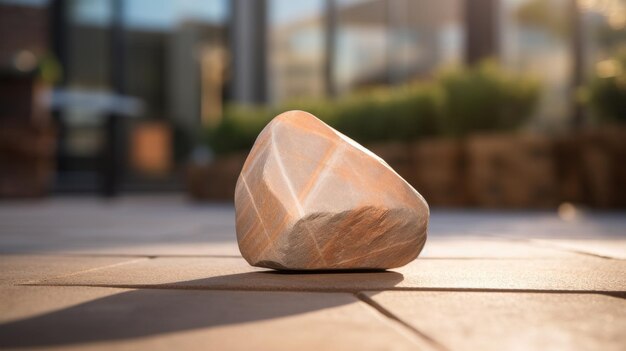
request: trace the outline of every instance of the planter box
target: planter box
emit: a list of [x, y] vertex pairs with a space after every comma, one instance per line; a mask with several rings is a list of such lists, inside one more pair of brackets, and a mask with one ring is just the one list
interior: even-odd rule
[[554, 163], [554, 149], [551, 139], [538, 135], [476, 135], [467, 139], [466, 149], [467, 155], [467, 182], [468, 190], [472, 203], [480, 207], [497, 208], [546, 208], [555, 207], [559, 202], [559, 191], [556, 170]]
[[559, 198], [561, 202], [567, 202], [579, 204], [587, 202], [583, 176], [583, 165], [581, 161], [581, 155], [583, 148], [580, 135], [573, 134], [569, 134], [564, 136], [556, 138], [554, 144], [554, 158], [559, 190]]
[[172, 153], [173, 147], [173, 136], [171, 128], [167, 123], [160, 121], [141, 121], [133, 125], [130, 136], [129, 161], [132, 170], [141, 175], [156, 178], [165, 178], [170, 174], [173, 167], [173, 157]]
[[464, 154], [461, 141], [451, 139], [430, 139], [417, 142], [411, 145], [412, 166], [412, 184], [425, 198], [431, 206], [456, 207], [467, 205], [467, 194], [464, 176]]
[[578, 152], [580, 165], [580, 176], [582, 183], [583, 202], [594, 207], [607, 208], [626, 207], [626, 126], [620, 125], [614, 125], [585, 131], [580, 134], [579, 141], [580, 148]]
[[237, 179], [245, 161], [247, 154], [234, 154], [220, 157], [210, 164], [202, 165], [190, 164], [187, 169], [186, 177], [186, 181], [188, 193], [192, 199], [201, 201], [214, 200], [220, 200], [233, 201], [235, 188]]
[[[612, 208], [626, 206], [626, 126], [612, 126], [582, 132], [558, 138], [549, 138], [541, 135], [509, 134], [474, 135], [463, 141], [448, 139], [430, 139], [412, 143], [394, 142], [367, 145], [373, 152], [382, 158], [423, 195], [431, 206], [470, 206], [492, 208], [554, 208], [563, 201], [587, 204], [594, 207]], [[225, 200], [232, 201], [236, 180], [246, 158], [246, 154], [235, 154], [219, 158], [210, 165], [190, 165], [187, 174], [188, 189], [192, 198], [202, 200]]]
[[371, 151], [380, 157], [401, 176], [410, 183], [413, 184], [413, 180], [412, 178], [413, 174], [412, 159], [410, 153], [410, 145], [403, 142], [389, 142], [385, 143], [378, 143], [365, 146]]
[[7, 197], [11, 198], [20, 197], [39, 197], [48, 194], [54, 174], [54, 158], [56, 147], [56, 132], [51, 126], [13, 125], [0, 127], [0, 198]]

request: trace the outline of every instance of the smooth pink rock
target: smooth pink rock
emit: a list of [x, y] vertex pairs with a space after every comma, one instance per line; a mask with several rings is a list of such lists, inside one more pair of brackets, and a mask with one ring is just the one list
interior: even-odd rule
[[429, 208], [423, 197], [379, 157], [307, 112], [290, 110], [274, 118], [259, 135], [245, 163], [238, 180], [235, 193], [237, 239], [242, 256], [253, 266], [293, 270], [376, 269], [386, 269], [402, 266], [416, 258], [424, 246], [429, 216]]

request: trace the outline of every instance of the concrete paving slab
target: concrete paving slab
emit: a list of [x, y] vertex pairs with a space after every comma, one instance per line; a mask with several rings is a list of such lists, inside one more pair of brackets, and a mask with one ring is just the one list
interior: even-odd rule
[[48, 287], [26, 286], [17, 286], [0, 286], [0, 329], [2, 329], [2, 325], [40, 315], [46, 315], [58, 311], [70, 308], [76, 305], [124, 292], [133, 291], [129, 289], [105, 288], [79, 287]]
[[583, 239], [537, 239], [533, 241], [548, 247], [554, 247], [566, 250], [609, 258], [626, 260], [626, 240], [607, 239], [603, 240]]
[[450, 350], [609, 350], [622, 351], [626, 342], [626, 300], [608, 296], [592, 294], [494, 293], [472, 292], [394, 292], [371, 293], [371, 299], [420, 331], [429, 335]]
[[234, 240], [235, 236], [234, 211], [232, 205], [195, 205], [175, 197], [148, 197], [143, 200], [139, 198], [122, 198], [110, 201], [90, 198], [55, 198], [44, 201], [30, 202], [10, 202], [0, 203], [0, 253], [56, 253], [70, 251], [113, 249], [122, 249], [135, 246], [161, 244], [168, 245], [220, 242]]
[[419, 258], [462, 258], [475, 259], [508, 258], [531, 259], [554, 258], [577, 258], [577, 254], [558, 247], [542, 247], [525, 241], [517, 240], [505, 240], [496, 238], [476, 237], [451, 237], [448, 238], [436, 237], [428, 240]]
[[[428, 240], [419, 258], [466, 258], [470, 259], [481, 258], [517, 258], [521, 259], [564, 258], [577, 258], [579, 254], [569, 250], [565, 247], [533, 245], [532, 243], [519, 240], [511, 240], [494, 238], [468, 237], [454, 237], [450, 238], [435, 238]], [[63, 254], [94, 255], [162, 256], [218, 256], [241, 257], [236, 241], [213, 242], [205, 241], [199, 241], [194, 243], [187, 242], [183, 243], [176, 242], [166, 243], [151, 243], [112, 247], [82, 248], [59, 251]]]
[[428, 287], [462, 289], [549, 290], [564, 291], [568, 290], [595, 291], [626, 291], [626, 261], [580, 256], [575, 259], [543, 259], [523, 260], [501, 259], [463, 260], [415, 260], [410, 264], [397, 270], [405, 277], [403, 286], [414, 287]]
[[521, 239], [526, 240], [532, 238], [552, 239], [556, 238], [567, 239], [623, 239], [626, 234], [624, 230], [626, 226], [626, 215], [623, 211], [619, 212], [588, 212], [578, 215], [572, 220], [563, 220], [556, 211], [506, 211], [475, 209], [463, 209], [453, 210], [433, 209], [429, 226], [429, 232], [432, 237], [461, 236], [488, 236]]
[[[106, 252], [132, 254], [167, 254], [167, 247], [181, 247], [175, 252], [187, 252], [192, 255], [205, 255], [205, 248], [191, 249], [196, 245], [235, 241], [235, 218], [233, 204], [215, 204], [199, 205], [190, 203], [180, 196], [161, 197], [149, 196], [145, 197], [125, 197], [108, 201], [91, 198], [53, 198], [37, 202], [21, 201], [0, 203], [0, 253], [43, 253], [74, 252], [81, 253]], [[541, 239], [624, 239], [626, 220], [624, 213], [586, 213], [571, 221], [563, 221], [556, 212], [461, 210], [432, 209], [429, 227], [429, 240], [452, 237], [502, 237], [525, 240], [530, 238]], [[159, 248], [154, 250], [144, 250], [144, 246]]]
[[34, 282], [45, 278], [49, 279], [51, 278], [93, 270], [98, 268], [126, 263], [136, 261], [137, 259], [125, 257], [70, 257], [51, 255], [46, 256], [42, 255], [0, 255], [0, 284], [16, 284]]
[[398, 350], [432, 349], [428, 343], [401, 325], [383, 315], [351, 294], [337, 293], [312, 293], [162, 290], [157, 289], [135, 290], [100, 288], [36, 287], [0, 287], [3, 302], [0, 306], [3, 312], [8, 312], [11, 317], [4, 316], [0, 329], [0, 348], [93, 349], [152, 350], [156, 349], [225, 350]]
[[446, 259], [419, 259], [402, 268], [383, 272], [365, 272], [307, 273], [297, 272], [285, 273], [251, 267], [241, 258], [157, 258], [100, 270], [96, 274], [87, 273], [45, 280], [42, 284], [112, 286], [125, 287], [162, 287], [208, 289], [287, 290], [326, 291], [349, 291], [403, 289], [480, 289], [503, 290], [616, 291], [626, 291], [626, 261], [581, 256], [578, 260], [553, 259], [535, 260], [504, 259], [462, 260]]
[[[0, 203], [0, 253], [27, 253], [0, 256], [0, 348], [33, 346], [49, 349], [223, 349], [227, 350], [272, 349], [428, 349], [441, 344], [450, 350], [479, 349], [624, 349], [624, 312], [623, 298], [626, 293], [626, 261], [623, 256], [626, 218], [622, 213], [583, 213], [572, 221], [565, 221], [552, 212], [503, 212], [468, 210], [432, 210], [427, 246], [420, 259], [402, 268], [389, 272], [283, 273], [253, 268], [240, 258], [235, 240], [233, 207], [229, 205], [194, 206], [180, 199], [150, 197], [104, 201], [92, 199], [50, 199], [45, 201]], [[370, 295], [356, 292], [390, 290]]]
[[183, 256], [192, 257], [196, 256], [241, 257], [236, 241], [212, 242], [204, 242], [200, 241], [193, 243], [152, 243], [131, 245], [112, 247], [86, 248], [78, 248], [59, 251], [59, 254], [74, 255], [114, 256], [114, 255], [137, 256], [151, 257], [158, 256]]

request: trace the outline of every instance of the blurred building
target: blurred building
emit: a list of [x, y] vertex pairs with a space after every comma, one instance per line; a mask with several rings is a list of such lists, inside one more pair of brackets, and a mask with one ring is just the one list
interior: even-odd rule
[[[446, 0], [437, 2], [398, 0], [394, 1], [338, 1], [334, 10], [337, 14], [329, 16], [323, 2], [319, 1], [314, 11], [304, 13], [300, 18], [291, 18], [287, 21], [276, 18], [271, 27], [270, 58], [272, 102], [276, 102], [303, 97], [319, 97], [326, 96], [328, 87], [325, 81], [324, 69], [330, 60], [333, 65], [332, 89], [340, 93], [346, 93], [366, 86], [399, 84], [419, 78], [429, 77], [439, 66], [459, 63], [462, 59], [462, 39], [461, 2], [457, 0]], [[327, 30], [332, 30], [334, 44], [333, 57], [325, 57], [325, 38]], [[287, 1], [276, 1], [276, 6], [287, 5]]]
[[[623, 39], [625, 7], [623, 1], [583, 0], [298, 0], [195, 0], [182, 2], [163, 0], [0, 0], [0, 73], [2, 77], [2, 122], [18, 119], [48, 118], [54, 121], [57, 144], [53, 169], [55, 191], [78, 191], [159, 190], [180, 188], [179, 174], [203, 128], [218, 123], [225, 103], [275, 104], [294, 99], [340, 95], [371, 86], [400, 84], [417, 79], [429, 79], [442, 67], [495, 56], [511, 69], [540, 76], [545, 86], [541, 107], [536, 117], [536, 125], [551, 129], [567, 123], [572, 107], [574, 86]], [[52, 112], [48, 117], [34, 117], [43, 100], [34, 97], [46, 97]], [[58, 79], [48, 79], [51, 74], [58, 65]], [[55, 92], [41, 90], [41, 80]]]

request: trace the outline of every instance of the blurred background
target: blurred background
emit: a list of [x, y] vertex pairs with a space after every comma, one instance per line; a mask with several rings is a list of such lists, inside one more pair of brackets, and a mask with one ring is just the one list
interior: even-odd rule
[[601, 209], [626, 206], [626, 0], [178, 0], [0, 0], [0, 198], [42, 197], [70, 194], [111, 197], [120, 194], [182, 192], [197, 200], [231, 200], [236, 179], [256, 135], [273, 116], [290, 109], [305, 109], [376, 152], [421, 192], [433, 207], [558, 208], [566, 217], [577, 204]]

